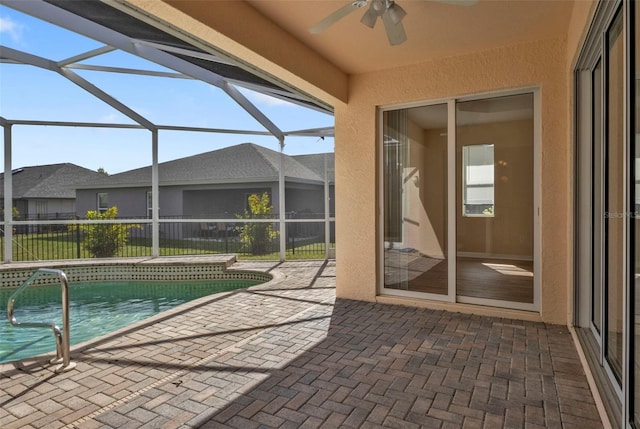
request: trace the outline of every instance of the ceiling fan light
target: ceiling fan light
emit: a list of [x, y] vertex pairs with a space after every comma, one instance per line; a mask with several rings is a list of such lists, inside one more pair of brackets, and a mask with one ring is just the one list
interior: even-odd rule
[[371, 28], [374, 28], [378, 15], [375, 11], [370, 8], [369, 8], [362, 17], [361, 19], [361, 23]]
[[396, 24], [400, 23], [407, 13], [406, 12], [403, 8], [395, 3], [394, 3], [388, 8], [387, 12], [393, 23]]

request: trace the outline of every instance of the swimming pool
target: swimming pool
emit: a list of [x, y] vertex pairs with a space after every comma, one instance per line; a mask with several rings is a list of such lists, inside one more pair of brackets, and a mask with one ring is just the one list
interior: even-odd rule
[[[71, 283], [69, 289], [70, 309], [70, 344], [76, 344], [99, 337], [192, 300], [216, 293], [249, 287], [263, 282], [258, 280], [237, 279], [239, 280], [218, 280], [169, 282], [129, 281]], [[55, 339], [50, 329], [36, 328], [17, 328], [10, 325], [6, 317], [7, 301], [16, 288], [0, 288], [0, 308], [5, 316], [0, 319], [0, 364], [55, 351]], [[52, 322], [62, 326], [60, 285], [53, 284], [28, 287], [15, 301], [15, 313], [17, 321], [42, 322]]]

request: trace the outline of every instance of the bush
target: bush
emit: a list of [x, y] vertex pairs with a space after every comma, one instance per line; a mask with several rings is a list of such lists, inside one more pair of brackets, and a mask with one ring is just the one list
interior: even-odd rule
[[[264, 223], [246, 222], [244, 225], [238, 228], [239, 236], [241, 241], [250, 251], [252, 255], [264, 255], [270, 253], [271, 241], [278, 236], [278, 232], [274, 231], [271, 223]], [[273, 211], [273, 206], [270, 205], [269, 195], [266, 192], [261, 195], [253, 194], [248, 197], [249, 210], [245, 210], [242, 214], [236, 216], [240, 219], [270, 219]]]
[[[117, 256], [127, 242], [129, 234], [129, 230], [133, 228], [140, 228], [140, 225], [128, 224], [82, 224], [77, 226], [83, 234], [83, 246], [93, 257], [100, 258]], [[91, 220], [112, 220], [116, 218], [118, 211], [115, 205], [104, 212], [90, 211], [86, 212], [86, 219]]]

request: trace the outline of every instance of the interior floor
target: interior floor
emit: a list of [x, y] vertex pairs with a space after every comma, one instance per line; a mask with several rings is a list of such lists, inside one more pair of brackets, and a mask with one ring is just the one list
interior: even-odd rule
[[[456, 263], [457, 295], [462, 296], [522, 303], [533, 303], [534, 296], [533, 279], [533, 262], [520, 260], [458, 257]], [[416, 251], [405, 251], [392, 249], [385, 251], [385, 287], [389, 288], [436, 294], [447, 295], [447, 260], [431, 258]]]

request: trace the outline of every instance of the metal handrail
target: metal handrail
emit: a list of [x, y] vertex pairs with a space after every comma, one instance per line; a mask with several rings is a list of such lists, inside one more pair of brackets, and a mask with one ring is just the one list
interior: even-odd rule
[[[52, 329], [56, 342], [56, 357], [49, 362], [53, 364], [59, 363], [60, 364], [55, 370], [57, 373], [69, 371], [77, 366], [70, 361], [69, 316], [69, 305], [68, 282], [66, 274], [61, 270], [44, 268], [40, 268], [23, 283], [11, 296], [8, 301], [7, 308], [7, 314], [9, 322], [16, 327], [44, 327]], [[14, 310], [14, 302], [17, 297], [42, 274], [53, 274], [58, 275], [61, 284], [62, 294], [62, 314], [63, 324], [62, 331], [55, 323], [35, 322], [18, 322], [15, 317]]]

